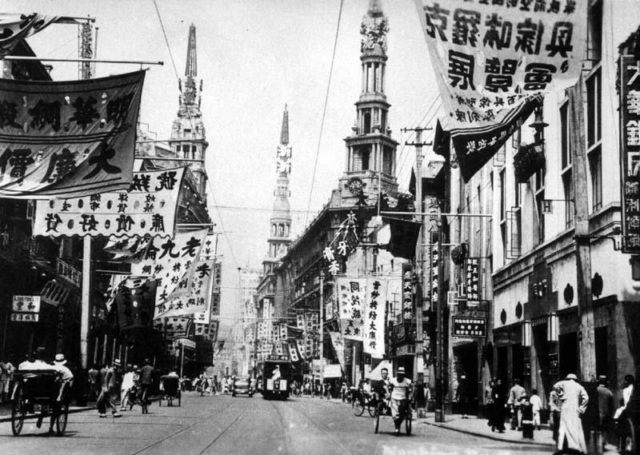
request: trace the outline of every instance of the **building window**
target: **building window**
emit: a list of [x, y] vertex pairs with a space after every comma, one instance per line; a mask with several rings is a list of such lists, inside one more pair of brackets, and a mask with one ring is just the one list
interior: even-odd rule
[[387, 175], [392, 176], [393, 174], [393, 153], [391, 149], [387, 147], [384, 147], [383, 152], [383, 173]]
[[500, 221], [504, 221], [506, 213], [506, 187], [505, 170], [504, 168], [499, 172], [500, 190]]
[[355, 172], [369, 170], [370, 160], [370, 150], [371, 150], [369, 146], [361, 146], [354, 148], [353, 156], [353, 171]]
[[600, 61], [602, 52], [602, 23], [603, 9], [602, 0], [593, 1], [589, 9], [587, 48], [587, 59], [594, 63], [594, 64]]
[[572, 158], [570, 153], [569, 142], [569, 134], [568, 111], [569, 104], [567, 100], [560, 108], [561, 136], [561, 146], [562, 168], [563, 170], [572, 164]]
[[567, 100], [560, 108], [560, 124], [561, 146], [561, 177], [562, 181], [565, 216], [565, 228], [570, 228], [574, 222], [573, 189], [572, 157], [570, 148], [569, 139], [570, 134], [568, 116], [569, 104]]
[[536, 172], [534, 179], [534, 195], [536, 203], [536, 209], [538, 221], [537, 229], [538, 239], [538, 244], [542, 243], [545, 238], [544, 207], [545, 191], [545, 169], [543, 168]]
[[367, 109], [363, 111], [363, 134], [367, 134], [371, 132], [371, 122], [372, 124], [371, 115], [371, 110]]
[[587, 153], [591, 182], [591, 196], [592, 210], [595, 211], [601, 208], [602, 204], [602, 165], [601, 144], [602, 140], [601, 121], [601, 68], [597, 67], [588, 78], [586, 82], [587, 98]]

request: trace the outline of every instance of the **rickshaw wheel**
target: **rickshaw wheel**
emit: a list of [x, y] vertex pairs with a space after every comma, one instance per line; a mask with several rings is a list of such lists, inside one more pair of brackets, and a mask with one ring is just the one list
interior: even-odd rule
[[625, 455], [635, 455], [637, 451], [636, 431], [632, 420], [627, 418], [625, 421], [625, 430], [621, 437], [620, 442], [620, 454]]
[[378, 405], [375, 408], [375, 419], [374, 432], [376, 435], [379, 431], [380, 419], [380, 414], [381, 412]]
[[64, 404], [61, 408], [56, 418], [56, 432], [58, 436], [64, 435], [67, 426], [68, 418], [68, 404]]
[[407, 414], [405, 420], [405, 427], [406, 433], [407, 435], [411, 435], [412, 427], [412, 413], [410, 407], [407, 411]]
[[368, 404], [367, 409], [368, 407], [368, 412], [371, 418], [376, 416], [377, 402], [374, 405]]
[[352, 403], [352, 411], [355, 417], [356, 416], [362, 416], [364, 412], [365, 406], [364, 401], [362, 400], [358, 397], [356, 397]]
[[24, 421], [26, 413], [26, 405], [23, 400], [22, 394], [20, 390], [18, 390], [14, 393], [15, 397], [12, 403], [11, 423], [12, 431], [15, 436], [18, 436], [21, 432], [24, 425]]

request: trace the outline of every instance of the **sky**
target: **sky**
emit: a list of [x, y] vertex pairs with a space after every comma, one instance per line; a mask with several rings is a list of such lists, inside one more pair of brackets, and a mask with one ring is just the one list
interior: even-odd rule
[[[288, 105], [293, 156], [291, 182], [292, 231], [294, 239], [328, 200], [346, 166], [344, 140], [351, 132], [356, 113], [354, 104], [360, 95], [360, 23], [370, 0], [344, 0], [322, 136], [320, 132], [341, 0], [156, 0], [171, 53], [167, 48], [153, 0], [3, 0], [3, 12], [28, 13], [95, 17], [98, 30], [97, 57], [101, 59], [164, 61], [164, 66], [148, 66], [139, 119], [162, 139], [167, 139], [178, 108], [178, 86], [171, 55], [180, 77], [184, 75], [189, 24], [195, 24], [197, 31], [198, 77], [203, 79], [202, 113], [209, 145], [205, 162], [211, 185], [208, 201], [217, 232], [222, 232], [219, 253], [223, 256], [222, 311], [230, 315], [238, 302], [237, 267], [261, 268], [261, 260], [266, 256], [269, 219], [275, 186], [275, 152], [279, 142], [284, 104]], [[438, 94], [414, 0], [382, 0], [382, 8], [389, 21], [386, 93], [391, 106], [389, 117], [393, 137], [402, 144], [413, 136], [399, 130], [424, 125], [434, 118], [429, 110]], [[62, 58], [78, 57], [76, 25], [53, 25], [27, 40], [38, 56]], [[397, 154], [400, 186], [406, 188], [415, 153], [413, 147], [400, 145]], [[53, 80], [78, 79], [77, 63], [54, 63]], [[96, 77], [138, 70], [138, 65], [96, 64]], [[314, 164], [317, 150], [318, 160], [314, 180]], [[311, 181], [315, 184], [310, 198]]]

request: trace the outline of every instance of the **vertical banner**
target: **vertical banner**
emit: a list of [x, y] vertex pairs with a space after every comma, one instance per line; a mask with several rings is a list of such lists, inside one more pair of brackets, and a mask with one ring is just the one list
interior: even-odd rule
[[329, 332], [331, 338], [332, 344], [336, 352], [336, 355], [341, 366], [344, 371], [345, 367], [345, 346], [344, 339], [341, 332]]
[[[461, 174], [466, 181], [491, 158], [524, 119], [533, 107], [527, 106], [532, 96], [566, 88], [574, 84], [580, 73], [587, 40], [587, 1], [565, 0], [544, 1], [522, 0], [487, 1], [482, 0], [415, 0], [445, 110], [444, 129], [450, 131], [459, 161]], [[465, 134], [468, 140], [456, 141], [457, 134]]]
[[0, 79], [0, 197], [37, 199], [78, 197], [128, 189], [132, 181], [136, 128], [145, 71], [140, 71], [111, 77], [86, 80], [53, 82]]
[[363, 349], [365, 353], [370, 354], [372, 358], [383, 358], [385, 353], [385, 346], [384, 342], [385, 336], [385, 315], [387, 296], [388, 283], [386, 279], [370, 278], [367, 281], [367, 297], [364, 311], [365, 313]]
[[622, 205], [622, 252], [630, 254], [640, 254], [640, 61], [629, 55], [622, 55], [619, 62], [620, 94], [621, 170], [622, 174], [621, 179], [622, 193], [621, 197]]
[[412, 266], [409, 264], [402, 264], [402, 317], [403, 321], [412, 321], [415, 313], [414, 308], [413, 281], [413, 277]]
[[298, 344], [297, 346], [296, 340], [289, 340], [288, 344], [289, 356], [291, 361], [295, 363], [295, 362], [299, 362], [301, 360], [298, 349]]
[[477, 258], [469, 258], [465, 259], [465, 281], [467, 304], [471, 306], [478, 306], [480, 299], [480, 291], [479, 268], [479, 263], [480, 259], [476, 257]]
[[363, 314], [366, 297], [366, 279], [361, 279], [337, 278], [336, 283], [340, 316], [340, 321], [341, 331], [344, 338], [361, 341], [363, 340], [364, 315]]

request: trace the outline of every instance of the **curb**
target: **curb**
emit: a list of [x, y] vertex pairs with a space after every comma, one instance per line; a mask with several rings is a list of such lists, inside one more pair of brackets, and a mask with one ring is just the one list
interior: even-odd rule
[[440, 428], [461, 433], [492, 440], [501, 442], [519, 444], [529, 445], [550, 448], [556, 447], [554, 444], [539, 442], [531, 441], [523, 439], [521, 440], [514, 440], [506, 439], [484, 433], [482, 433], [456, 428], [441, 424], [428, 422], [426, 421], [421, 421], [422, 424]]

